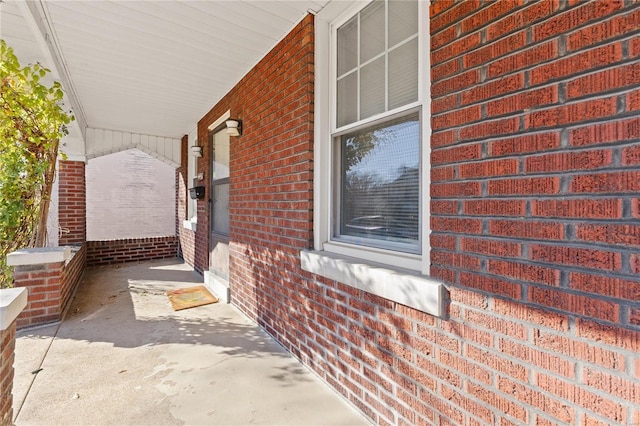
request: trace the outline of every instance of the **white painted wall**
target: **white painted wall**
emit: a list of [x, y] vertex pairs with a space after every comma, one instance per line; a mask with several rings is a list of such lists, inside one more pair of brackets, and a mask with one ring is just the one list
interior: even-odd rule
[[59, 228], [58, 211], [59, 189], [58, 178], [59, 162], [57, 163], [56, 176], [52, 188], [48, 215], [47, 220], [47, 247], [57, 247], [58, 245], [60, 229]]
[[164, 137], [113, 130], [93, 128], [86, 128], [86, 154], [89, 159], [96, 158], [105, 155], [134, 148], [146, 153], [176, 168], [180, 166], [181, 143], [180, 139]]
[[89, 160], [86, 169], [87, 203], [87, 239], [91, 241], [175, 235], [175, 168], [137, 149], [131, 149]]

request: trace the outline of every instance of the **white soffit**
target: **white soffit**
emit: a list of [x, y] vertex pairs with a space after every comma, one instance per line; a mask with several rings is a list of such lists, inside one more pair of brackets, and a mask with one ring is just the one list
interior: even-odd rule
[[29, 26], [24, 18], [18, 5], [15, 1], [6, 1], [0, 3], [0, 38], [6, 40], [14, 50], [22, 65], [39, 62], [46, 66], [51, 66], [43, 63], [43, 57], [34, 34], [30, 30]]
[[41, 1], [52, 27], [74, 87], [86, 116], [88, 127], [117, 130], [176, 138], [186, 134], [201, 117], [227, 93], [309, 10], [320, 10], [328, 0], [304, 1], [98, 1]]

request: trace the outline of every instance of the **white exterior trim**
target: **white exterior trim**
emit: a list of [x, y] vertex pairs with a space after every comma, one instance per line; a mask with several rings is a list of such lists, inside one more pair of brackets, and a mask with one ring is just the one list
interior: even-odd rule
[[44, 57], [46, 62], [55, 74], [56, 79], [60, 80], [65, 90], [65, 98], [69, 99], [78, 128], [84, 139], [87, 126], [87, 121], [85, 112], [81, 103], [63, 55], [50, 17], [45, 4], [41, 2], [18, 1], [18, 5], [31, 33], [36, 39], [41, 52]]
[[421, 255], [417, 255], [367, 247], [360, 247], [331, 240], [331, 217], [333, 209], [332, 183], [332, 132], [334, 125], [331, 113], [332, 91], [332, 26], [349, 11], [355, 13], [364, 6], [362, 1], [340, 2], [332, 1], [315, 16], [315, 89], [314, 106], [315, 116], [314, 139], [314, 162], [316, 171], [314, 175], [314, 251], [300, 251], [302, 269], [430, 314], [441, 317], [445, 315], [447, 290], [444, 284], [428, 276], [430, 269], [429, 221], [430, 155], [430, 105], [429, 28], [429, 2], [419, 2], [419, 60], [421, 65], [419, 83], [419, 103], [422, 107], [421, 180], [421, 210], [423, 218], [421, 228]]
[[24, 287], [15, 287], [17, 288], [1, 289], [0, 292], [0, 331], [6, 330], [14, 321], [26, 306], [28, 299], [28, 289]]
[[181, 161], [181, 139], [170, 138], [159, 136], [127, 132], [115, 130], [94, 128], [86, 128], [86, 155], [87, 159], [97, 158], [102, 156], [135, 148], [175, 168], [180, 167]]
[[430, 274], [430, 197], [431, 141], [431, 106], [430, 39], [430, 22], [429, 17], [430, 1], [420, 1], [418, 5], [419, 18], [418, 22], [419, 28], [419, 46], [418, 59], [421, 66], [418, 82], [419, 98], [422, 104], [422, 110], [421, 123], [422, 127], [421, 162], [421, 209], [422, 213], [421, 230], [422, 244], [421, 251], [423, 260], [421, 272], [426, 275]]
[[315, 96], [314, 161], [316, 172], [314, 182], [314, 249], [351, 257], [398, 266], [428, 275], [430, 271], [430, 247], [429, 243], [430, 229], [429, 221], [430, 155], [430, 74], [428, 61], [429, 43], [429, 2], [419, 2], [419, 60], [421, 65], [419, 83], [419, 102], [408, 106], [407, 109], [422, 104], [421, 163], [421, 210], [423, 218], [421, 228], [421, 257], [392, 251], [367, 248], [331, 241], [331, 220], [333, 209], [333, 198], [331, 194], [333, 186], [331, 134], [334, 128], [331, 103], [333, 98], [332, 27], [344, 21], [364, 7], [366, 3], [357, 1], [341, 2], [333, 1], [317, 14], [315, 25]]
[[83, 155], [65, 154], [65, 158], [64, 160], [61, 154], [58, 155], [58, 160], [61, 161], [73, 161], [87, 163], [87, 157]]
[[195, 216], [188, 220], [183, 220], [183, 228], [196, 232], [197, 228], [197, 216]]
[[445, 308], [446, 288], [441, 282], [411, 271], [403, 270], [361, 260], [325, 252], [307, 251], [301, 251], [301, 266], [303, 270], [337, 281], [349, 286], [384, 298], [435, 316], [441, 317], [445, 315]]
[[224, 114], [217, 119], [210, 125], [208, 126], [208, 130], [212, 131], [213, 130], [219, 126], [231, 117], [230, 110], [227, 110]]
[[63, 246], [61, 247], [29, 248], [15, 251], [7, 255], [7, 265], [12, 266], [18, 266], [44, 264], [61, 262], [65, 261], [71, 257], [71, 247], [67, 246]]

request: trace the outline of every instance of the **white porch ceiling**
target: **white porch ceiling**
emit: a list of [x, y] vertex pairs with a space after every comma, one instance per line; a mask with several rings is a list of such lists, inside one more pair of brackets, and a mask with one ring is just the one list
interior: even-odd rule
[[[47, 43], [57, 61], [63, 81], [68, 76], [67, 91], [77, 96], [76, 115], [83, 114], [87, 127], [177, 138], [189, 132], [200, 118], [228, 92], [309, 10], [320, 11], [330, 0], [265, 1], [261, 0], [205, 1], [50, 1], [24, 2], [20, 0], [6, 0], [1, 9], [2, 17], [0, 35], [15, 47], [22, 63], [38, 60], [53, 68], [44, 54], [39, 57], [33, 50], [38, 43], [41, 50]], [[29, 18], [18, 15], [31, 12], [31, 33], [40, 28], [41, 36], [29, 34]]]

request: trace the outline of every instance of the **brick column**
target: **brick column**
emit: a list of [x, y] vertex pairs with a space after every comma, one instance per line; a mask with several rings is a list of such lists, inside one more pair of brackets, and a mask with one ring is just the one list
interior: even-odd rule
[[27, 289], [12, 288], [0, 290], [0, 336], [0, 426], [8, 426], [13, 425], [13, 395], [12, 395], [14, 372], [14, 361], [15, 341], [16, 323], [15, 318], [27, 303]]
[[82, 244], [86, 242], [86, 193], [85, 170], [85, 162], [79, 161], [66, 161], [60, 160], [58, 164], [59, 200], [59, 207], [58, 211], [59, 221], [59, 225], [62, 231], [59, 241], [60, 246], [72, 244]]

